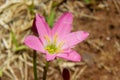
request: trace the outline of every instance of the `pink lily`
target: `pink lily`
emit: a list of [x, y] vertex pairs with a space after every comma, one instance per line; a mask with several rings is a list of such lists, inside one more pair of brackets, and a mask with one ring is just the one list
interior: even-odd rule
[[36, 14], [35, 21], [34, 20], [35, 25], [32, 27], [36, 28], [37, 32], [39, 36], [38, 37], [33, 35], [30, 35], [26, 37], [24, 43], [31, 48], [40, 52], [41, 52], [46, 55], [47, 62], [48, 61], [54, 60], [57, 57], [63, 58], [67, 60], [74, 61], [79, 61], [81, 60], [81, 56], [75, 51], [70, 48], [72, 48], [77, 44], [81, 42], [87, 38], [89, 34], [89, 33], [83, 31], [71, 32], [72, 27], [72, 23], [73, 19], [72, 14], [69, 12], [67, 12], [63, 14], [58, 20], [55, 24], [53, 28], [51, 29], [48, 25], [43, 17], [38, 14]]

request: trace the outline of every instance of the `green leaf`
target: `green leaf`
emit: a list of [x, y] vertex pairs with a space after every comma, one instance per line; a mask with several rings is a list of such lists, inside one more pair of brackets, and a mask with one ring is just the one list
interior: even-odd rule
[[91, 2], [91, 0], [84, 0], [84, 1], [86, 4], [90, 4]]
[[34, 15], [35, 14], [34, 9], [34, 0], [32, 0], [32, 4], [28, 7], [31, 14]]
[[17, 40], [14, 33], [12, 32], [10, 33], [12, 40], [12, 42], [15, 46], [16, 48], [18, 45]]
[[0, 72], [0, 77], [2, 77], [3, 73], [1, 69]]
[[15, 52], [23, 50], [27, 48], [27, 47], [23, 45], [15, 48]]
[[53, 27], [55, 17], [55, 13], [54, 10], [52, 10], [49, 16], [46, 17], [46, 19], [48, 23], [51, 28]]

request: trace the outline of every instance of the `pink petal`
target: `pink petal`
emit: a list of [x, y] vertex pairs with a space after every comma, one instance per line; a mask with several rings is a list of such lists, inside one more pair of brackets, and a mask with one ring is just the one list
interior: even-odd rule
[[44, 37], [46, 35], [50, 35], [51, 33], [50, 27], [49, 27], [44, 18], [45, 17], [43, 17], [38, 14], [36, 14], [35, 21], [33, 22], [36, 22], [32, 24], [35, 24], [34, 28], [35, 26], [40, 37]]
[[56, 55], [57, 54], [52, 54], [46, 53], [46, 57], [47, 61], [51, 61], [55, 59]]
[[55, 24], [52, 30], [52, 34], [58, 33], [56, 34], [61, 35], [61, 37], [65, 35], [71, 31], [73, 18], [71, 13], [69, 12], [67, 12], [63, 14], [58, 20]]
[[58, 54], [57, 56], [61, 58], [63, 58], [67, 60], [74, 61], [76, 62], [81, 60], [81, 58], [79, 54], [75, 51], [74, 50], [70, 50], [70, 51], [63, 53]]
[[31, 35], [29, 36], [27, 36], [24, 41], [25, 45], [26, 45], [31, 48], [38, 51], [43, 52], [44, 52], [44, 50], [41, 42], [40, 39], [35, 36]]
[[73, 32], [65, 36], [64, 40], [65, 42], [64, 46], [63, 44], [63, 49], [71, 48], [75, 46], [77, 44], [84, 40], [88, 37], [89, 33], [83, 31], [79, 31], [77, 32]]

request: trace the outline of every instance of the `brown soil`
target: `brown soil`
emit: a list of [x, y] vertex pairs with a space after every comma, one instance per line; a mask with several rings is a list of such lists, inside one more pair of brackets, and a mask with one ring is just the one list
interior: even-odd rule
[[[88, 5], [83, 2], [82, 0], [80, 1], [74, 0], [76, 1], [70, 0], [66, 0], [66, 2], [61, 3], [58, 7], [57, 5], [57, 9], [56, 13], [58, 18], [62, 13], [66, 11], [70, 11], [74, 14], [73, 31], [83, 30], [89, 32], [90, 34], [88, 38], [83, 42], [77, 45], [75, 48], [76, 51], [79, 52], [82, 57], [82, 61], [77, 63], [70, 62], [66, 61], [57, 63], [57, 60], [50, 62], [49, 72], [48, 73], [47, 80], [62, 80], [61, 73], [62, 69], [64, 68], [68, 68], [71, 74], [71, 80], [120, 80], [120, 4], [115, 4], [114, 5], [114, 0], [105, 0], [97, 1], [96, 3]], [[18, 80], [26, 80], [26, 79], [21, 77], [22, 76], [20, 71], [18, 67], [14, 67], [15, 64], [22, 62], [24, 62], [19, 65], [24, 67], [21, 67], [26, 69], [20, 69], [24, 71], [27, 70], [25, 74], [24, 72], [23, 75], [27, 76], [27, 79], [27, 80], [34, 80], [32, 63], [31, 57], [32, 59], [32, 54], [26, 54], [28, 53], [32, 53], [32, 50], [28, 49], [16, 52], [13, 50], [10, 51], [14, 53], [15, 53], [14, 56], [18, 55], [22, 57], [24, 58], [22, 59], [27, 59], [28, 62], [25, 63], [21, 58], [19, 62], [19, 58], [15, 59], [16, 63], [12, 62], [10, 65], [13, 69], [14, 70], [14, 74], [18, 77]], [[39, 76], [39, 80], [41, 80], [43, 69], [42, 69], [44, 65], [45, 61], [44, 56], [38, 54], [38, 64], [39, 68], [38, 72]], [[30, 25], [33, 21], [29, 20], [29, 14], [27, 18], [26, 16], [27, 12], [23, 11], [26, 10], [26, 5], [24, 10], [22, 8], [23, 12], [19, 14], [23, 16], [21, 17], [17, 16], [13, 16], [14, 20], [23, 20], [20, 23], [24, 22], [26, 19]], [[31, 33], [30, 30], [31, 25], [26, 29], [21, 29], [20, 31], [16, 32], [19, 36], [17, 37], [21, 42], [18, 44], [23, 44], [23, 38], [24, 34], [28, 34], [27, 35]], [[10, 76], [8, 76], [6, 72], [5, 73], [4, 71], [2, 78], [1, 76], [1, 80], [13, 80], [15, 76], [11, 74], [13, 78], [10, 78]], [[12, 29], [8, 30], [3, 30], [3, 38], [7, 39], [9, 38], [9, 34]], [[1, 48], [1, 52], [0, 54], [4, 53], [8, 54], [9, 49], [8, 51], [6, 48]], [[42, 14], [44, 12], [39, 11], [40, 10], [41, 10], [40, 6], [36, 6], [38, 7], [38, 12]], [[11, 20], [6, 23], [10, 26], [11, 26], [12, 22], [12, 20]], [[1, 60], [0, 65], [2, 65], [6, 58], [5, 56], [5, 59]], [[12, 73], [9, 70], [9, 68], [6, 68], [6, 71], [8, 71], [8, 73]], [[50, 3], [49, 0], [48, 2], [42, 2], [46, 4]], [[2, 45], [2, 37], [0, 37], [1, 43]], [[99, 7], [99, 5], [103, 5], [103, 7]], [[25, 58], [25, 55], [30, 56]], [[0, 35], [2, 35], [2, 32], [0, 32]], [[118, 3], [120, 3], [120, 1], [118, 0]], [[19, 30], [19, 28], [14, 29]], [[115, 6], [117, 5], [118, 7]], [[17, 23], [16, 24], [18, 27]]]
[[[78, 30], [84, 30], [89, 32], [90, 34], [89, 38], [85, 42], [80, 44], [77, 48], [77, 51], [81, 53], [83, 61], [84, 62], [85, 60], [86, 64], [85, 66], [87, 66], [85, 70], [81, 75], [78, 80], [119, 80], [120, 78], [120, 72], [119, 74], [120, 68], [120, 48], [120, 13], [117, 13], [110, 2], [108, 2], [111, 6], [110, 10], [108, 11], [104, 9], [102, 10], [95, 10], [94, 12], [90, 12], [88, 8], [87, 7], [88, 13], [89, 14], [93, 14], [91, 15], [100, 19], [98, 20], [96, 20], [88, 18], [75, 18], [74, 25], [75, 31]], [[118, 45], [119, 43], [119, 47]], [[80, 69], [82, 69], [81, 67]]]

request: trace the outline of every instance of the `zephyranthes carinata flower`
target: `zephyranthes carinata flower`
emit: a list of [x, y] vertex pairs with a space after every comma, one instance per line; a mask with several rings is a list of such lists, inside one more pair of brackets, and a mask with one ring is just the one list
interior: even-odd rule
[[57, 57], [63, 58], [71, 61], [80, 61], [81, 59], [80, 55], [75, 51], [72, 48], [77, 44], [83, 41], [84, 40], [88, 37], [89, 33], [88, 33], [84, 31], [71, 32], [72, 27], [72, 23], [73, 19], [72, 14], [69, 12], [67, 12], [63, 14], [58, 20], [55, 24], [53, 28], [51, 29], [46, 22], [44, 18], [45, 17], [43, 17], [38, 14], [37, 13], [34, 21], [34, 26], [32, 27], [36, 28], [36, 33], [38, 33], [38, 36], [30, 35], [26, 37], [24, 43], [25, 41], [25, 44], [31, 48], [40, 52], [41, 52], [46, 55], [47, 62], [48, 61], [53, 60]]

